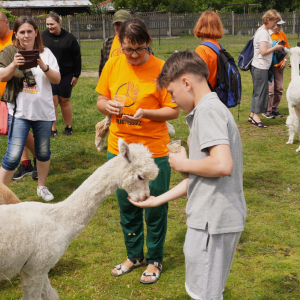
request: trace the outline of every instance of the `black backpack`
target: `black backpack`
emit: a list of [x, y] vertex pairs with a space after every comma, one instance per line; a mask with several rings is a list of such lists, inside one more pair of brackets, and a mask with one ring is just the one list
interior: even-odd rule
[[212, 49], [217, 55], [217, 85], [214, 91], [210, 85], [210, 89], [217, 93], [221, 101], [229, 108], [237, 106], [241, 101], [241, 92], [242, 88], [241, 81], [241, 77], [237, 67], [233, 58], [220, 44], [221, 50], [214, 44], [210, 42], [205, 42], [200, 45], [204, 45]]

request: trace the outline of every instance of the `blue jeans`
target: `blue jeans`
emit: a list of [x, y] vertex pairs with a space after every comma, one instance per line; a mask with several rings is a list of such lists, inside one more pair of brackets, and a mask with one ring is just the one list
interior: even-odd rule
[[7, 171], [11, 171], [15, 170], [19, 163], [22, 155], [30, 128], [32, 128], [34, 137], [34, 143], [35, 155], [37, 159], [42, 162], [46, 162], [50, 160], [51, 151], [50, 150], [50, 144], [51, 130], [53, 122], [51, 121], [33, 121], [19, 118], [15, 118], [13, 126], [12, 136], [10, 137], [11, 128], [12, 122], [12, 117], [10, 114], [8, 117], [8, 127], [9, 125], [8, 138], [7, 149], [5, 154], [2, 160], [1, 166]]

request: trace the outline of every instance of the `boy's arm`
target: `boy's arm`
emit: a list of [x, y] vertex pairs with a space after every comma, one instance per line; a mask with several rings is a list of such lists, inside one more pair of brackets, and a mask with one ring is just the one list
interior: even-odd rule
[[233, 163], [230, 148], [231, 146], [224, 144], [213, 146], [208, 148], [210, 155], [202, 159], [195, 160], [187, 158], [186, 153], [184, 147], [181, 148], [181, 152], [177, 154], [171, 153], [169, 155], [169, 162], [171, 167], [175, 170], [181, 172], [185, 172], [194, 174], [199, 176], [208, 177], [219, 177], [228, 176], [231, 174], [233, 167]]
[[188, 187], [189, 179], [187, 179], [189, 178], [185, 179], [173, 188], [165, 193], [161, 195], [156, 197], [152, 196], [150, 197], [146, 200], [141, 202], [137, 202], [133, 201], [129, 196], [128, 199], [132, 204], [141, 208], [156, 207], [161, 205], [165, 203], [182, 197], [186, 195]]

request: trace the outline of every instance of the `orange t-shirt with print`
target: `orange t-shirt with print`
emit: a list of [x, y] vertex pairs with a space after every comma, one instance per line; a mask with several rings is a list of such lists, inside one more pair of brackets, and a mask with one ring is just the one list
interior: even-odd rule
[[137, 124], [125, 123], [122, 117], [123, 114], [133, 116], [139, 108], [153, 110], [165, 107], [177, 108], [176, 104], [171, 102], [171, 96], [165, 89], [158, 91], [156, 87], [156, 79], [160, 73], [165, 61], [151, 55], [146, 63], [140, 66], [133, 66], [128, 63], [124, 54], [119, 56], [110, 58], [107, 62], [104, 67], [96, 89], [98, 93], [114, 100], [114, 95], [126, 95], [125, 106], [121, 115], [111, 115], [111, 119], [110, 132], [108, 140], [108, 151], [116, 155], [119, 153], [118, 148], [118, 139], [121, 138], [127, 143], [141, 143], [146, 146], [152, 153], [154, 158], [166, 156], [169, 151], [166, 146], [169, 141], [168, 129], [166, 123], [162, 121], [158, 121], [142, 118]]
[[[203, 45], [199, 45], [196, 49], [195, 51], [206, 63], [208, 67], [209, 71], [209, 75], [208, 80], [212, 88], [215, 89], [217, 84], [217, 54], [212, 49], [207, 46]], [[221, 49], [219, 43], [214, 39], [208, 39], [204, 41], [206, 42], [210, 42], [214, 44], [220, 49]]]
[[[271, 37], [271, 39], [275, 41], [279, 41], [283, 40], [287, 43], [283, 47], [290, 48], [289, 44], [287, 40], [287, 38], [285, 34], [281, 29], [280, 32], [281, 33], [275, 32], [273, 32], [270, 37]], [[273, 65], [276, 67], [280, 66], [281, 65], [283, 61], [282, 60], [279, 64]]]
[[115, 35], [111, 48], [109, 56], [109, 58], [113, 57], [118, 56], [121, 54], [123, 54], [122, 48], [120, 44], [119, 39], [117, 35]]
[[[13, 31], [11, 30], [8, 36], [3, 39], [0, 39], [0, 51], [7, 46], [12, 44], [12, 39]], [[2, 97], [6, 86], [6, 82], [0, 82], [0, 100]]]

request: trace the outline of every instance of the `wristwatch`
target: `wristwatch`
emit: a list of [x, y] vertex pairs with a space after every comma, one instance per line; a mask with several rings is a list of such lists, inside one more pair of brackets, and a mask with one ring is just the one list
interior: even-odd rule
[[287, 59], [284, 58], [284, 61], [287, 62]]
[[47, 67], [45, 71], [42, 72], [46, 73], [48, 70], [49, 72], [49, 65], [46, 65]]

